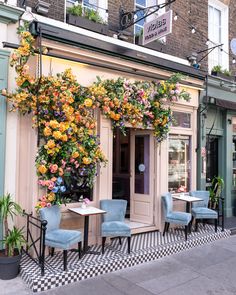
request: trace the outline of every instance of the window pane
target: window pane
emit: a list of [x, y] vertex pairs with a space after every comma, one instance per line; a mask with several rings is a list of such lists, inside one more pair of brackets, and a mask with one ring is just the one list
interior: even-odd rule
[[190, 156], [190, 136], [185, 136], [171, 135], [169, 138], [169, 155], [168, 178], [168, 188], [170, 192], [186, 192], [190, 190], [191, 169]]
[[146, 7], [146, 0], [136, 0], [136, 5], [138, 5]]
[[135, 193], [142, 194], [149, 194], [149, 169], [150, 163], [149, 165], [150, 147], [149, 142], [150, 138], [149, 135], [139, 135], [135, 136]]
[[191, 128], [191, 114], [187, 113], [179, 112], [174, 111], [173, 114], [174, 119], [172, 125], [172, 126], [177, 127], [187, 128]]

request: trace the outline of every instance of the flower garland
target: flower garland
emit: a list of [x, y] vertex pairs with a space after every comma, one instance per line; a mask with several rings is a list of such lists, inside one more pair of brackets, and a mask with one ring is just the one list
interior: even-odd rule
[[96, 123], [94, 115], [94, 109], [99, 107], [104, 115], [112, 120], [113, 127], [119, 127], [125, 134], [125, 125], [127, 121], [134, 127], [154, 128], [154, 135], [160, 143], [166, 136], [169, 130], [170, 124], [173, 119], [171, 111], [170, 104], [181, 98], [189, 101], [190, 97], [186, 91], [180, 89], [179, 83], [181, 76], [177, 74], [166, 81], [157, 83], [137, 81], [133, 82], [120, 78], [116, 80], [99, 80], [89, 87], [82, 87], [77, 81], [69, 68], [55, 77], [47, 76], [36, 78], [29, 74], [28, 58], [35, 54], [34, 39], [28, 31], [27, 25], [19, 28], [20, 46], [11, 56], [10, 65], [15, 67], [17, 88], [13, 94], [2, 89], [2, 94], [6, 96], [11, 104], [11, 110], [18, 111], [23, 115], [33, 113], [33, 126], [39, 129], [40, 145], [36, 159], [36, 166], [40, 185], [46, 189], [45, 195], [41, 197], [36, 206], [37, 209], [68, 201], [62, 194], [85, 183], [91, 187], [95, 178], [97, 165], [101, 163], [107, 163], [99, 145], [99, 139], [96, 135]]
[[173, 119], [170, 105], [180, 99], [190, 100], [189, 93], [184, 90], [180, 90], [180, 84], [178, 83], [181, 79], [180, 73], [172, 76], [166, 81], [156, 83], [154, 82], [146, 82], [138, 81], [132, 82], [123, 78], [119, 78], [116, 80], [100, 80], [89, 88], [94, 100], [96, 100], [104, 115], [112, 120], [113, 128], [118, 127], [125, 135], [125, 126], [128, 121], [133, 127], [154, 128], [154, 135], [159, 143], [163, 141], [168, 133], [171, 123]]

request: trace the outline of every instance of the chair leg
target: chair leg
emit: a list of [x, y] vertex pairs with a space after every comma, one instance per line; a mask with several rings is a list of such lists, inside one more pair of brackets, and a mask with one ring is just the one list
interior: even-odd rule
[[191, 234], [191, 230], [192, 226], [191, 221], [188, 225], [188, 230], [189, 234]]
[[188, 227], [188, 225], [185, 225], [185, 240], [187, 241]]
[[205, 230], [205, 228], [206, 220], [204, 218], [203, 220], [203, 226]]
[[169, 230], [170, 222], [169, 224], [168, 222], [167, 227], [167, 233]]
[[218, 221], [219, 220], [215, 219], [215, 232], [217, 232], [217, 227]]
[[165, 235], [166, 230], [167, 231], [168, 224], [169, 223], [165, 222], [163, 234], [163, 238]]
[[195, 219], [195, 230], [197, 233], [198, 229], [198, 219]]
[[102, 254], [104, 254], [104, 250], [105, 246], [106, 237], [102, 237]]
[[119, 237], [119, 244], [122, 245], [121, 237]]
[[130, 247], [131, 241], [131, 237], [128, 237], [128, 254], [130, 254]]
[[63, 250], [63, 254], [64, 266], [64, 271], [68, 270], [67, 269], [67, 250]]
[[78, 249], [79, 259], [81, 259], [81, 246], [82, 242], [80, 241], [78, 244]]
[[51, 247], [51, 257], [55, 256], [54, 255], [54, 252], [55, 248], [53, 247]]

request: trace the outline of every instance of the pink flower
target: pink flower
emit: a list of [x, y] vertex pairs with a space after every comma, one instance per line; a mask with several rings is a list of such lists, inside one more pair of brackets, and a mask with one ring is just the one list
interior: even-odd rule
[[90, 202], [91, 201], [87, 198], [84, 198], [86, 199], [83, 199], [83, 201], [87, 206]]
[[52, 206], [51, 203], [47, 203], [47, 207], [51, 207]]
[[41, 199], [42, 202], [45, 202], [46, 200], [46, 196], [42, 196]]

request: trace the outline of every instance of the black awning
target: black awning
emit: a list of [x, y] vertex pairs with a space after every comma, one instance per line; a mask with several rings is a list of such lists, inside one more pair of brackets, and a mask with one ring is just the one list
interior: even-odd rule
[[224, 100], [216, 98], [216, 106], [221, 107], [227, 109], [236, 110], [236, 102], [228, 101], [229, 100]]
[[33, 35], [39, 36], [41, 31], [42, 37], [52, 40], [59, 41], [63, 43], [84, 48], [114, 56], [128, 60], [134, 61], [143, 64], [174, 72], [178, 72], [201, 80], [205, 80], [205, 75], [204, 73], [189, 66], [178, 63], [158, 57], [152, 55], [140, 53], [135, 50], [123, 47], [123, 46], [106, 42], [102, 40], [97, 39], [77, 33], [60, 28], [50, 25], [34, 21], [31, 23], [30, 30]]

